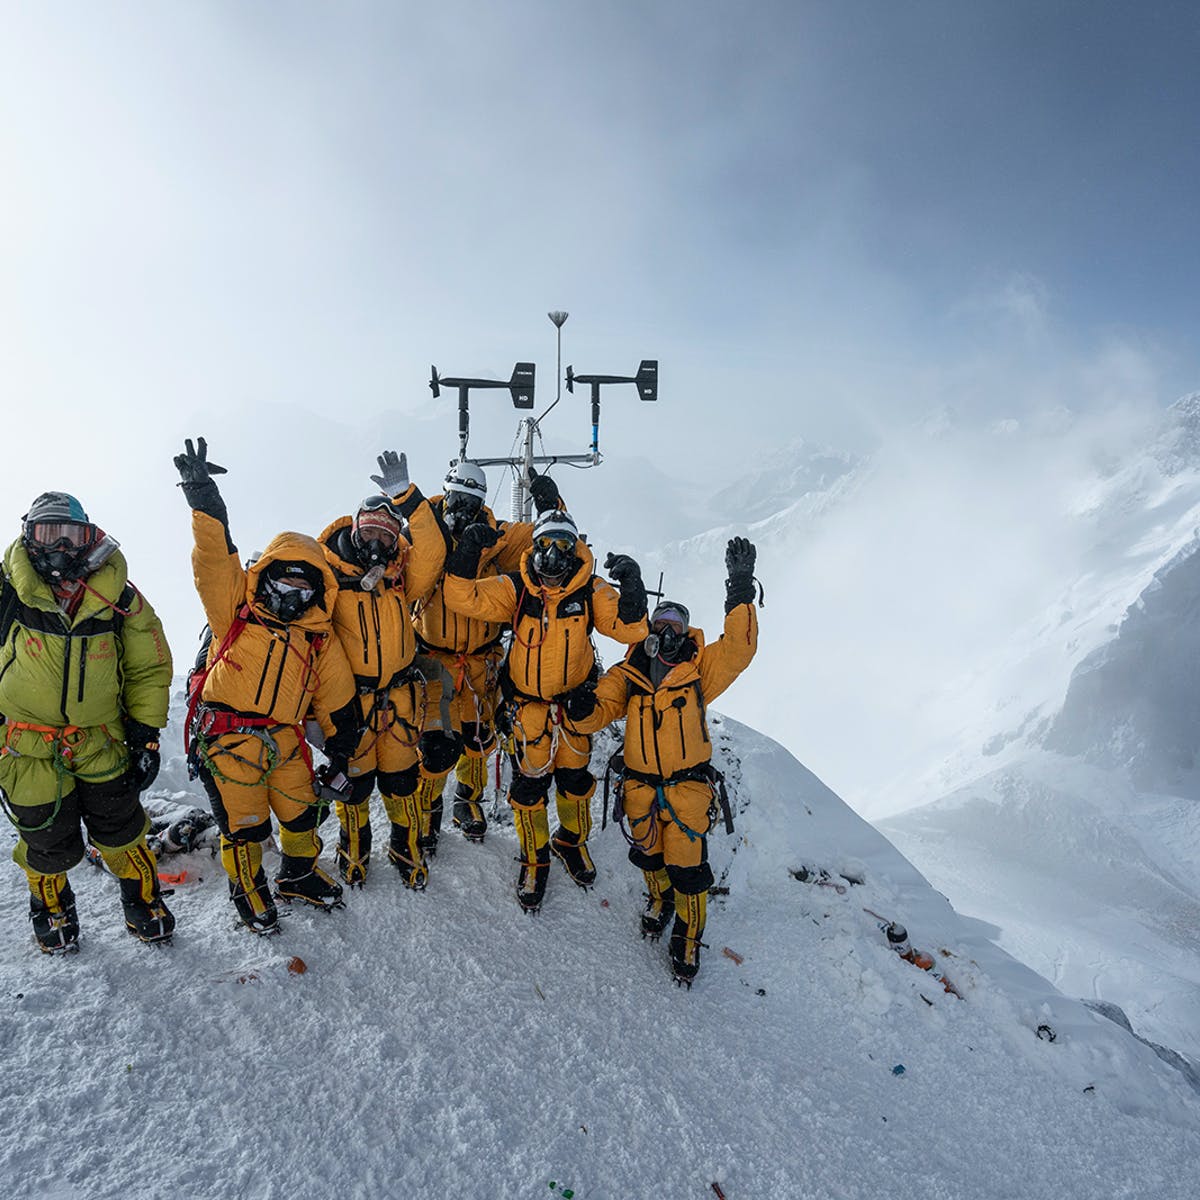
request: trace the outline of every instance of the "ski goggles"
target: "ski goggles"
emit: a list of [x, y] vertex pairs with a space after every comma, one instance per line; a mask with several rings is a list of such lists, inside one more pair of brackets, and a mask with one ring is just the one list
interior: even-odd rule
[[316, 594], [316, 588], [307, 580], [300, 576], [287, 576], [267, 580], [267, 587], [281, 597], [287, 597], [294, 598], [294, 602], [305, 604], [310, 603]]
[[45, 548], [52, 548], [62, 545], [81, 548], [91, 545], [96, 539], [96, 529], [94, 525], [75, 522], [37, 522], [26, 525], [25, 533], [28, 541]]
[[665, 608], [660, 610], [656, 610], [653, 616], [651, 627], [652, 631], [660, 633], [667, 629], [674, 629], [677, 633], [682, 634], [687, 632], [688, 622], [684, 614], [675, 608]]
[[555, 548], [565, 553], [574, 548], [576, 539], [568, 534], [541, 534], [534, 538], [534, 547], [545, 552]]

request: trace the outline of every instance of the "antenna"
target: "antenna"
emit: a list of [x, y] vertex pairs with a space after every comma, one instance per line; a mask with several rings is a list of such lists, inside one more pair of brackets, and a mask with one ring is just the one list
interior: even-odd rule
[[534, 405], [535, 363], [517, 362], [509, 381], [440, 377], [435, 366], [431, 366], [431, 377], [429, 383], [434, 398], [439, 398], [441, 385], [458, 388], [459, 398], [458, 406], [459, 418], [460, 461], [465, 459], [469, 432], [469, 393], [472, 388], [481, 389], [508, 388], [514, 407], [518, 409], [531, 409]]

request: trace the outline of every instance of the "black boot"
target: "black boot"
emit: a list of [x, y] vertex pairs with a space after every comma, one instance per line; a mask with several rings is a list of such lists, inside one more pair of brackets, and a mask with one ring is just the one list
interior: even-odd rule
[[549, 872], [549, 846], [544, 846], [536, 852], [536, 859], [532, 862], [522, 860], [517, 885], [517, 900], [526, 912], [537, 912], [544, 898]]
[[444, 813], [444, 804], [441, 792], [431, 803], [430, 812], [429, 832], [418, 839], [418, 845], [422, 854], [427, 861], [436, 855]]
[[651, 893], [647, 895], [647, 902], [640, 919], [642, 937], [655, 941], [660, 939], [675, 912], [673, 889], [669, 887], [657, 897]]
[[287, 901], [300, 900], [324, 910], [344, 907], [342, 887], [331, 878], [317, 863], [317, 858], [285, 856], [281, 858], [280, 871], [275, 880], [277, 898]]
[[165, 904], [162, 892], [156, 881], [152, 898], [148, 902], [142, 895], [142, 880], [122, 878], [119, 880], [126, 927], [135, 936], [145, 943], [166, 942], [170, 940], [175, 928], [175, 919]]
[[467, 840], [478, 843], [483, 842], [487, 827], [487, 822], [482, 807], [477, 798], [472, 799], [472, 789], [466, 784], [459, 782], [456, 786], [452, 815], [453, 824], [459, 829]]
[[369, 871], [372, 840], [371, 826], [365, 825], [356, 830], [357, 850], [357, 857], [352, 852], [350, 836], [343, 827], [339, 834], [339, 841], [335, 856], [335, 862], [341, 877], [346, 884], [352, 887], [362, 887]]
[[78, 951], [79, 927], [74, 896], [69, 884], [65, 882], [59, 892], [57, 905], [52, 908], [36, 896], [31, 895], [30, 917], [38, 947], [43, 953], [58, 954]]
[[702, 943], [701, 938], [706, 924], [706, 893], [692, 894], [676, 893], [677, 910], [669, 944], [669, 956], [672, 973], [677, 984], [690, 987], [699, 970]]
[[576, 884], [585, 889], [590, 887], [596, 879], [596, 870], [585, 843], [579, 840], [579, 835], [560, 827], [555, 832], [550, 841], [550, 848], [554, 854], [563, 864], [568, 873]]
[[395, 866], [405, 886], [416, 891], [425, 890], [428, 876], [428, 866], [418, 846], [414, 856], [409, 827], [392, 822], [388, 856], [389, 861]]
[[233, 879], [229, 880], [229, 889], [240, 919], [253, 932], [260, 935], [269, 935], [279, 932], [277, 911], [268, 889], [265, 873], [260, 867], [254, 877], [254, 886], [250, 893], [243, 891]]

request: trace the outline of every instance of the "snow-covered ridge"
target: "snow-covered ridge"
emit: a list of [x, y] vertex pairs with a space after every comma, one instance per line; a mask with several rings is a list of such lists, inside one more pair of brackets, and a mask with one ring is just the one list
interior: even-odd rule
[[[988, 926], [961, 917], [890, 844], [775, 742], [713, 714], [716, 761], [726, 770], [739, 828], [710, 836], [714, 867], [727, 893], [712, 896], [702, 973], [690, 993], [670, 985], [663, 946], [636, 937], [642, 883], [613, 827], [593, 839], [600, 881], [586, 893], [555, 872], [540, 915], [521, 914], [512, 895], [516, 842], [510, 827], [494, 822], [482, 847], [445, 832], [426, 893], [406, 893], [383, 862], [342, 913], [293, 912], [279, 938], [261, 941], [237, 929], [219, 864], [202, 851], [163, 862], [186, 875], [172, 897], [180, 927], [173, 947], [145, 948], [123, 933], [113, 880], [85, 865], [73, 871], [83, 929], [81, 953], [63, 960], [40, 957], [29, 940], [24, 883], [14, 870], [0, 894], [0, 1041], [7, 1057], [0, 1094], [15, 1119], [0, 1132], [0, 1173], [15, 1195], [125, 1197], [134, 1178], [146, 1196], [459, 1195], [529, 1198], [569, 1187], [579, 1200], [709, 1196], [715, 1180], [728, 1196], [1055, 1197], [1080, 1194], [1099, 1175], [1114, 1194], [1191, 1197], [1200, 1160], [1200, 1101], [1183, 1076], [1113, 1022], [1066, 997], [992, 945]], [[906, 923], [914, 945], [931, 951], [963, 1000], [893, 953], [868, 909]], [[182, 772], [177, 701], [157, 803], [204, 803]], [[826, 882], [799, 882], [791, 872], [802, 864], [829, 872]], [[596, 767], [612, 747], [602, 738]]]

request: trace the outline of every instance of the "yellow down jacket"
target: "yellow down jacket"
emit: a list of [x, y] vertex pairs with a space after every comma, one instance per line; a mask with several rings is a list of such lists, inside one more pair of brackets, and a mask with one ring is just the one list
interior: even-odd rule
[[651, 680], [649, 659], [642, 645], [633, 647], [624, 660], [606, 671], [596, 687], [597, 708], [590, 718], [567, 724], [579, 732], [592, 733], [620, 718], [625, 717], [624, 762], [630, 770], [658, 779], [668, 779], [681, 771], [709, 763], [712, 751], [706, 716], [707, 706], [730, 685], [752, 660], [757, 647], [757, 614], [751, 603], [736, 606], [726, 617], [723, 634], [713, 645], [705, 645], [702, 631], [693, 627], [688, 632], [697, 650], [693, 657], [672, 667], [657, 686]]
[[552, 701], [587, 680], [595, 664], [595, 653], [590, 638], [591, 628], [626, 645], [643, 640], [649, 630], [645, 616], [633, 623], [622, 622], [618, 614], [618, 593], [609, 583], [593, 575], [594, 559], [591, 552], [581, 540], [574, 551], [581, 562], [573, 575], [559, 587], [547, 587], [531, 575], [531, 549], [524, 552], [517, 572], [475, 580], [447, 574], [443, 584], [445, 603], [452, 610], [470, 617], [513, 625], [513, 638], [506, 669], [518, 696]]
[[[418, 636], [424, 646], [453, 655], [475, 654], [497, 644], [504, 623], [469, 616], [455, 611], [445, 603], [443, 575], [429, 596], [417, 606], [414, 616]], [[500, 541], [482, 551], [477, 577], [489, 578], [518, 569], [523, 554], [532, 547], [532, 524], [525, 522], [498, 522], [488, 506], [483, 506], [477, 519], [500, 531]], [[443, 496], [432, 497], [430, 502], [436, 512], [440, 513]], [[449, 534], [441, 527], [447, 551], [450, 547]]]
[[[432, 591], [441, 576], [446, 550], [439, 524], [428, 502], [421, 501], [408, 517], [409, 537], [401, 537], [397, 563], [367, 592], [359, 584], [365, 572], [362, 566], [341, 552], [354, 518], [347, 516], [332, 522], [319, 536], [322, 552], [337, 586], [332, 622], [359, 687], [385, 688], [412, 662], [417, 649], [410, 609], [412, 604]], [[395, 503], [398, 509], [404, 497], [397, 497]]]
[[[338, 592], [336, 580], [316, 539], [298, 532], [284, 532], [273, 538], [259, 560], [244, 569], [235, 550], [230, 551], [223, 522], [199, 510], [193, 510], [193, 569], [195, 584], [213, 633], [209, 662], [213, 664], [203, 687], [202, 700], [243, 713], [269, 718], [287, 726], [301, 723], [311, 707], [321, 719], [347, 705], [356, 695], [354, 676], [340, 643], [333, 633], [332, 616]], [[260, 574], [275, 561], [306, 563], [319, 569], [323, 587], [317, 602], [292, 623], [283, 624], [255, 599]], [[244, 608], [248, 619], [239, 634], [219, 658], [215, 658], [224, 638]]]

